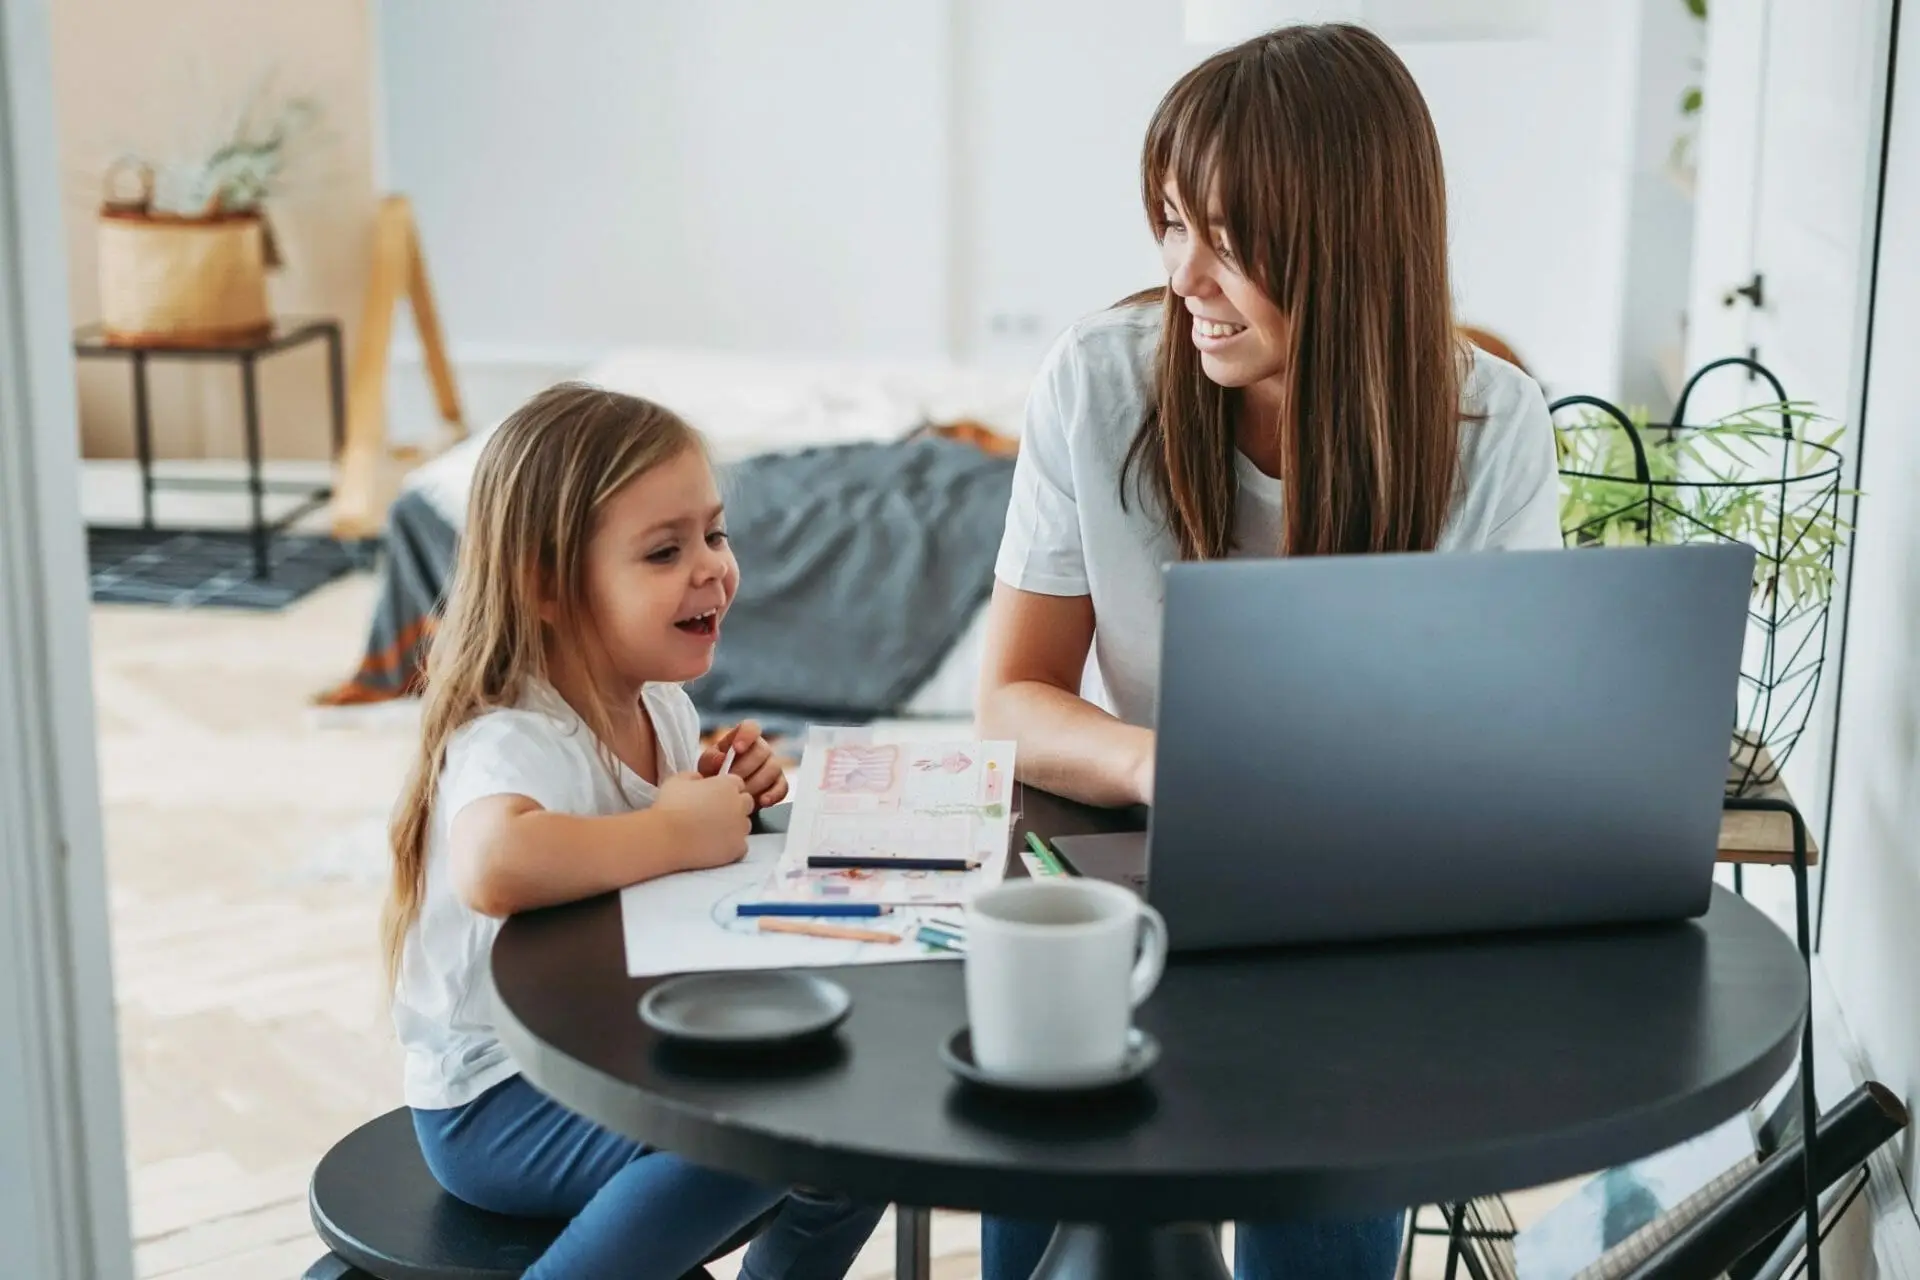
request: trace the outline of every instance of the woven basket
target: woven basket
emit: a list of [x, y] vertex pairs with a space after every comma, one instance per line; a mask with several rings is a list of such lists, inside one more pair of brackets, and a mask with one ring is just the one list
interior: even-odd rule
[[100, 314], [107, 341], [124, 344], [189, 347], [246, 341], [263, 335], [272, 327], [267, 288], [269, 245], [263, 218], [252, 213], [183, 217], [151, 213], [151, 175], [141, 170], [142, 184], [138, 198], [105, 201], [98, 216], [97, 239]]

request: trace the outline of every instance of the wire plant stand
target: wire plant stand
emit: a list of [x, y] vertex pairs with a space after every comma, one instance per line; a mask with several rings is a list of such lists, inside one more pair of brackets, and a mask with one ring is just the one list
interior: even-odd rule
[[[1821, 420], [1807, 405], [1791, 401], [1775, 374], [1751, 358], [1735, 356], [1709, 362], [1687, 379], [1668, 423], [1641, 424], [1606, 399], [1587, 395], [1564, 396], [1550, 404], [1560, 449], [1562, 538], [1572, 547], [1714, 541], [1748, 544], [1756, 553], [1749, 631], [1742, 664], [1735, 734], [1730, 746], [1727, 794], [1736, 798], [1772, 786], [1804, 733], [1814, 705], [1826, 655], [1836, 551], [1848, 531], [1840, 510], [1844, 457], [1833, 445], [1839, 434], [1815, 440], [1795, 424]], [[1696, 387], [1706, 374], [1736, 366], [1765, 381], [1776, 398], [1709, 422], [1690, 424], [1685, 416]], [[1561, 426], [1558, 416], [1575, 408], [1588, 411], [1576, 422]]]

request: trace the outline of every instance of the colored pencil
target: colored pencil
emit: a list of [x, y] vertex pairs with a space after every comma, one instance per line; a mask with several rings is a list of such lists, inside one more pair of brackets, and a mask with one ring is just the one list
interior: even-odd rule
[[736, 905], [736, 915], [742, 917], [784, 916], [789, 917], [868, 917], [891, 914], [892, 906], [867, 902], [781, 902], [741, 903]]
[[885, 856], [867, 857], [832, 855], [810, 855], [807, 860], [808, 869], [866, 869], [944, 871], [972, 871], [980, 864], [975, 860], [952, 858], [895, 857]]
[[915, 935], [916, 940], [924, 945], [962, 955], [966, 953], [964, 941], [949, 934], [922, 926]]
[[842, 940], [890, 944], [902, 941], [899, 935], [873, 930], [787, 919], [761, 918], [758, 925], [760, 931], [803, 935]]

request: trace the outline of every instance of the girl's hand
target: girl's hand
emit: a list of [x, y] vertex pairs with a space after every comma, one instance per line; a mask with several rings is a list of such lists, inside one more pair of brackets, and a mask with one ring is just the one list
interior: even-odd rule
[[729, 748], [736, 753], [729, 772], [742, 780], [756, 808], [765, 808], [780, 803], [787, 795], [788, 783], [756, 721], [748, 720], [718, 735], [714, 745], [703, 752], [699, 762], [700, 773], [711, 776], [717, 774]]
[[739, 860], [746, 853], [753, 803], [738, 775], [707, 777], [695, 772], [671, 775], [662, 782], [653, 809], [673, 824], [677, 853], [687, 870], [723, 866]]

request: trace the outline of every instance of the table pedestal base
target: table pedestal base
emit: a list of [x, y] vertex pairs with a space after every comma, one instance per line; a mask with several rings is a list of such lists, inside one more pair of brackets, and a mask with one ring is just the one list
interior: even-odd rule
[[1156, 1226], [1109, 1226], [1062, 1224], [1056, 1228], [1049, 1246], [1035, 1270], [1032, 1280], [1233, 1280], [1223, 1258], [1218, 1235], [1212, 1225], [1203, 1223]]

